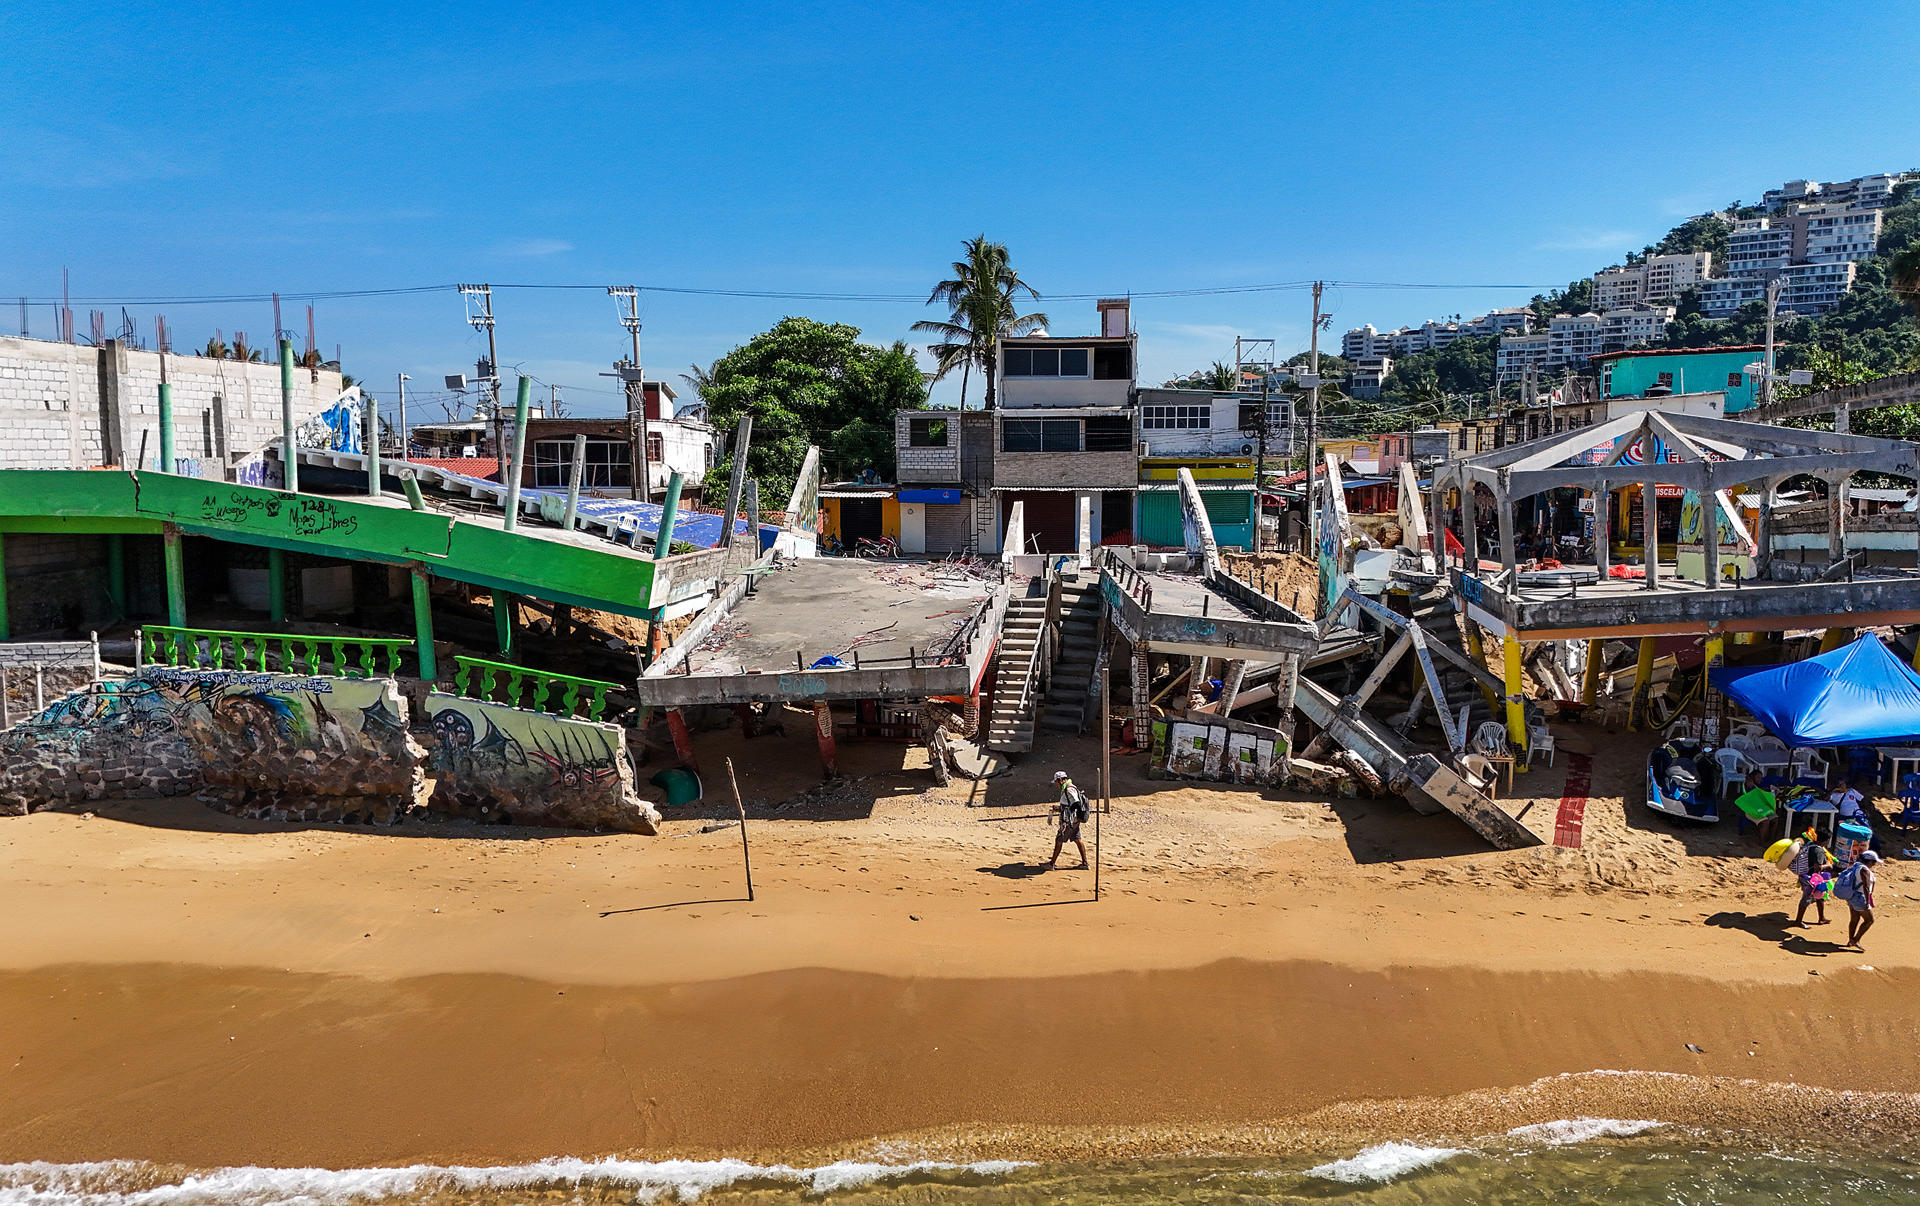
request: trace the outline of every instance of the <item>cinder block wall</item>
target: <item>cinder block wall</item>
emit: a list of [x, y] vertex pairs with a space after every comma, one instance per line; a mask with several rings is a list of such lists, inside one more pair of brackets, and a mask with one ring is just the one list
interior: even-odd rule
[[[113, 340], [100, 347], [0, 336], [0, 468], [62, 468], [110, 465], [139, 468], [150, 466], [159, 453], [158, 404], [161, 358], [157, 352], [132, 350]], [[228, 464], [277, 440], [281, 432], [279, 367], [276, 363], [256, 364], [175, 354], [166, 357], [167, 377], [173, 388], [177, 456]], [[292, 379], [296, 420], [313, 416], [331, 405], [342, 389], [338, 371], [295, 369]]]

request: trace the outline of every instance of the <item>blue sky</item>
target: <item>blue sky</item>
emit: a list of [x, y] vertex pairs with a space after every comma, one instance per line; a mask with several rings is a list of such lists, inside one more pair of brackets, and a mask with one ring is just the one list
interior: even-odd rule
[[[57, 297], [63, 265], [79, 298], [224, 296], [371, 289], [476, 281], [594, 287], [499, 291], [500, 362], [561, 386], [576, 413], [613, 413], [618, 399], [604, 373], [628, 346], [603, 284], [922, 297], [969, 235], [1007, 242], [1023, 275], [1045, 294], [1109, 294], [1309, 280], [1521, 285], [1518, 289], [1328, 290], [1335, 332], [1515, 304], [1652, 241], [1684, 217], [1800, 176], [1827, 179], [1920, 166], [1920, 23], [1909, 4], [1467, 4], [1069, 5], [453, 4], [235, 7], [213, 16], [136, 0], [109, 6], [0, 6], [0, 330], [17, 330], [16, 296]], [[319, 343], [391, 404], [395, 372], [409, 372], [423, 408], [443, 374], [470, 369], [481, 344], [449, 291], [317, 302]], [[790, 313], [854, 324], [884, 343], [933, 312], [899, 302], [733, 298], [645, 292], [644, 364], [673, 381]], [[1156, 381], [1228, 354], [1235, 334], [1276, 337], [1282, 357], [1306, 346], [1309, 297], [1289, 291], [1136, 300], [1143, 378]], [[166, 312], [180, 348], [238, 328], [262, 339], [273, 325], [268, 303], [186, 304], [128, 306], [150, 339], [152, 314]], [[1046, 302], [1056, 334], [1093, 329], [1091, 301]], [[33, 332], [52, 334], [52, 310], [34, 305]]]

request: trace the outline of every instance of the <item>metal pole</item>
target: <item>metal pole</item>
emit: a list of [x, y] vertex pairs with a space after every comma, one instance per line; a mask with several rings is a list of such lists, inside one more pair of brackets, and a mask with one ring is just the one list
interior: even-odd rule
[[743, 801], [740, 793], [731, 758], [725, 759], [730, 784], [736, 805], [741, 834], [744, 866], [748, 901], [754, 901], [754, 891], [751, 878], [751, 865]]
[[282, 338], [279, 344], [280, 357], [281, 399], [283, 438], [282, 445], [283, 485], [286, 492], [299, 492], [298, 456], [293, 413], [292, 386], [294, 361], [291, 340]]
[[519, 379], [516, 402], [514, 438], [507, 487], [504, 522], [504, 529], [511, 532], [517, 528], [526, 435], [530, 406], [531, 378], [523, 375]]
[[410, 572], [416, 631], [416, 647], [421, 680], [431, 682], [437, 678], [436, 657], [434, 647], [428, 575], [422, 567], [414, 566]]
[[583, 479], [585, 454], [587, 439], [584, 434], [576, 434], [574, 442], [573, 458], [570, 472], [566, 504], [563, 522], [563, 530], [571, 532], [575, 526], [579, 496]]
[[1315, 281], [1312, 290], [1313, 313], [1310, 335], [1310, 371], [1316, 384], [1310, 387], [1308, 429], [1307, 506], [1310, 527], [1318, 521], [1316, 472], [1320, 461], [1318, 428], [1319, 410], [1319, 393], [1318, 376], [1319, 368], [1318, 333], [1320, 326], [1320, 305], [1324, 283]]
[[380, 434], [376, 400], [369, 394], [366, 399], [366, 417], [367, 435], [366, 442], [368, 473], [367, 493], [371, 497], [378, 497], [381, 491], [380, 484], [381, 469], [380, 462]]
[[410, 438], [406, 412], [405, 383], [411, 378], [406, 374], [400, 372], [397, 376], [398, 392], [398, 420], [399, 428], [400, 460], [404, 462], [410, 459]]

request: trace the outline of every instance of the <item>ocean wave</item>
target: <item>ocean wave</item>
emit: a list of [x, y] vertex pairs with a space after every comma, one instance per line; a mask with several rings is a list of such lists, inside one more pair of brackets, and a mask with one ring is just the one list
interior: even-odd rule
[[322, 1206], [410, 1197], [431, 1192], [528, 1189], [556, 1186], [599, 1187], [631, 1193], [638, 1202], [678, 1201], [689, 1204], [716, 1190], [760, 1184], [796, 1185], [809, 1195], [820, 1196], [885, 1181], [954, 1176], [1000, 1177], [1024, 1165], [1016, 1161], [877, 1163], [845, 1161], [813, 1168], [754, 1164], [736, 1159], [639, 1161], [556, 1158], [515, 1166], [415, 1166], [349, 1169], [235, 1167], [174, 1176], [154, 1166], [124, 1161], [77, 1164], [28, 1163], [0, 1165], [0, 1206]]
[[1389, 1142], [1365, 1148], [1354, 1156], [1307, 1169], [1305, 1175], [1344, 1183], [1387, 1182], [1419, 1169], [1443, 1162], [1464, 1153], [1464, 1149], [1422, 1146], [1397, 1142]]
[[1532, 1141], [1542, 1141], [1551, 1146], [1564, 1146], [1583, 1143], [1599, 1138], [1632, 1136], [1665, 1126], [1662, 1122], [1651, 1120], [1627, 1120], [1581, 1117], [1520, 1126], [1506, 1132], [1511, 1137]]

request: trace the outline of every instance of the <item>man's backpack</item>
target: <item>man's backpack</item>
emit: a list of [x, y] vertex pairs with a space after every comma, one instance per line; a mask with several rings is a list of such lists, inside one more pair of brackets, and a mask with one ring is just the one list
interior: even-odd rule
[[1075, 785], [1069, 783], [1062, 801], [1062, 809], [1063, 819], [1076, 824], [1085, 822], [1090, 814], [1090, 806], [1083, 792]]

